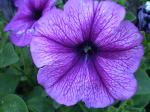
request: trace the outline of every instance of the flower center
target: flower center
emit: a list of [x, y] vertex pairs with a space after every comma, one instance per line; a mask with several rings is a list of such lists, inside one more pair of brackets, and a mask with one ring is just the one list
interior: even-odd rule
[[33, 21], [34, 20], [39, 20], [41, 18], [42, 14], [42, 10], [36, 9], [35, 9], [32, 14]]
[[89, 41], [86, 41], [82, 43], [78, 45], [77, 45], [76, 49], [79, 54], [82, 55], [89, 55], [87, 56], [95, 55], [97, 53], [98, 49], [98, 48], [93, 42]]

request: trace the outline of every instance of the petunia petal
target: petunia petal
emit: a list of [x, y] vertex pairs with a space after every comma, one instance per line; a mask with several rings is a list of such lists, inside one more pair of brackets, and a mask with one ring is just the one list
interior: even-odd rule
[[[82, 34], [82, 38], [86, 39], [89, 38], [90, 32], [91, 32], [91, 28], [93, 23], [94, 7], [95, 4], [96, 6], [97, 2], [95, 2], [92, 0], [69, 0], [65, 5], [64, 7], [64, 11], [67, 17], [68, 16], [70, 19], [71, 24], [74, 23], [75, 25], [79, 30], [79, 32], [80, 30]], [[69, 22], [68, 24], [70, 24]]]
[[[51, 38], [55, 38], [56, 40], [60, 42], [71, 46], [82, 42], [88, 38], [90, 34], [93, 22], [94, 21], [93, 18], [95, 12], [94, 11], [94, 6], [98, 4], [98, 2], [94, 2], [93, 0], [70, 0], [65, 4], [64, 9], [64, 11], [63, 11], [56, 9], [55, 9], [51, 11], [51, 15], [46, 15], [43, 17], [38, 25], [38, 29], [39, 33], [43, 35], [47, 34], [47, 37]], [[57, 38], [56, 37], [57, 35]]]
[[23, 47], [24, 46], [29, 45], [32, 39], [32, 34], [34, 33], [34, 29], [29, 27], [31, 27], [31, 25], [29, 24], [24, 24], [24, 26], [22, 26], [17, 29], [15, 30], [17, 31], [12, 31], [10, 32], [10, 36], [11, 38], [10, 39], [12, 42], [13, 43], [17, 46]]
[[73, 59], [69, 58], [60, 63], [53, 63], [52, 65], [48, 66], [46, 66], [40, 69], [38, 75], [38, 80], [39, 84], [43, 85], [46, 90], [46, 91], [48, 94], [49, 95], [59, 103], [62, 104], [69, 105], [67, 106], [73, 105], [79, 101], [84, 101], [87, 106], [90, 107], [97, 107], [95, 108], [101, 107], [105, 107], [113, 103], [115, 101], [114, 100], [110, 94], [107, 91], [97, 74], [91, 62], [85, 62], [81, 59], [79, 58], [75, 58]]
[[78, 26], [74, 21], [73, 23], [71, 19], [74, 17], [66, 16], [62, 10], [56, 9], [52, 9], [50, 13], [52, 14], [46, 14], [40, 21], [37, 25], [37, 29], [36, 29], [39, 34], [45, 36], [50, 39], [54, 40], [62, 44], [70, 46], [73, 46], [83, 41], [82, 34], [81, 29], [80, 31], [80, 26]]
[[37, 10], [47, 10], [52, 8], [53, 6], [54, 8], [54, 5], [56, 1], [57, 0], [24, 0], [24, 5], [21, 7], [19, 7], [20, 9], [27, 8], [31, 10], [35, 9], [34, 10], [36, 9]]
[[134, 95], [136, 91], [137, 87], [136, 79], [135, 78], [133, 74], [137, 69], [139, 65], [141, 59], [143, 55], [143, 47], [140, 46], [126, 51], [110, 52], [105, 52], [100, 55], [95, 62], [97, 66], [97, 68], [101, 74], [102, 79], [106, 87], [113, 97], [118, 100], [123, 100], [128, 99]]
[[31, 18], [29, 18], [31, 14], [31, 11], [29, 10], [23, 9], [25, 10], [21, 10], [17, 11], [16, 15], [14, 17], [10, 22], [10, 23], [7, 24], [4, 30], [5, 31], [13, 31], [17, 29], [18, 29], [23, 26], [27, 26], [28, 24], [28, 26], [32, 23], [33, 25], [33, 21], [29, 19]]
[[[96, 35], [93, 35], [93, 32], [98, 32], [103, 35], [104, 31], [107, 35], [109, 33], [105, 31], [105, 27], [107, 27], [106, 30], [109, 31], [113, 29], [111, 28], [116, 28], [120, 23], [124, 16], [125, 12], [123, 8], [115, 3], [114, 3], [110, 1], [106, 1], [101, 3], [91, 0], [70, 0], [65, 4], [64, 8], [64, 12], [60, 10], [56, 9], [55, 9], [51, 11], [51, 15], [47, 15], [43, 17], [38, 25], [38, 29], [37, 30], [43, 35], [45, 35], [47, 32], [47, 36], [50, 38], [54, 38], [58, 40], [57, 41], [65, 43], [63, 44], [73, 45], [83, 42], [83, 40], [85, 40], [88, 38], [95, 38], [100, 34]], [[109, 14], [114, 15], [110, 18]], [[99, 32], [100, 28], [103, 29], [103, 30]], [[103, 24], [98, 24], [102, 21]], [[117, 6], [117, 10], [115, 9]], [[105, 7], [106, 5], [106, 9]], [[113, 12], [112, 10], [113, 8]], [[118, 10], [119, 8], [119, 12]], [[96, 29], [95, 27], [96, 25]]]
[[68, 16], [74, 17], [72, 23], [73, 21], [79, 25], [82, 32], [82, 36], [87, 39], [88, 38], [92, 38], [93, 40], [97, 38], [97, 36], [106, 35], [107, 35], [115, 29], [120, 23], [123, 19], [125, 15], [125, 11], [124, 8], [117, 4], [111, 1], [104, 1], [98, 2], [91, 0], [69, 0], [64, 7], [65, 14], [66, 12]]
[[31, 48], [32, 56], [35, 63], [37, 67], [41, 67], [46, 65], [50, 65], [56, 61], [62, 61], [67, 59], [65, 58], [69, 58], [74, 57], [76, 56], [74, 52], [73, 54], [73, 51], [69, 50], [71, 49], [67, 47], [62, 44], [59, 43], [54, 40], [51, 40], [45, 37], [40, 36], [36, 36], [34, 37], [33, 38], [30, 46]]
[[14, 2], [16, 7], [20, 7], [24, 4], [24, 0], [13, 0], [13, 2]]
[[[113, 97], [110, 92], [109, 92], [105, 86], [104, 82], [103, 81], [102, 79], [101, 81], [101, 76], [99, 75], [101, 75], [97, 70], [94, 65], [93, 61], [92, 61], [88, 63], [84, 63], [87, 65], [85, 67], [84, 74], [86, 74], [86, 78], [82, 81], [84, 82], [83, 86], [84, 94], [84, 98], [81, 100], [84, 101], [87, 107], [102, 108], [103, 108], [110, 105], [115, 102], [114, 98]], [[83, 75], [82, 73], [81, 75]]]
[[102, 51], [111, 51], [122, 50], [126, 50], [134, 47], [138, 45], [142, 42], [143, 38], [143, 37], [139, 31], [133, 23], [132, 25], [132, 23], [128, 21], [123, 21], [125, 22], [122, 22], [116, 31], [111, 35], [109, 35], [97, 38], [96, 42], [95, 43], [100, 47]]
[[100, 3], [94, 6], [95, 7], [93, 23], [92, 23], [93, 25], [91, 33], [92, 32], [91, 38], [94, 39], [92, 40], [98, 39], [98, 40], [105, 36], [107, 36], [113, 33], [118, 26], [119, 26], [121, 22], [124, 18], [125, 14], [125, 9], [121, 6], [114, 2], [110, 1], [101, 1]]
[[10, 38], [13, 43], [18, 46], [22, 46], [29, 45], [29, 44], [31, 40], [31, 34], [34, 32], [32, 28], [34, 23], [29, 17], [30, 17], [30, 13], [32, 13], [28, 10], [24, 10], [24, 11], [21, 10], [17, 12], [15, 17], [10, 21], [11, 22], [7, 24], [4, 30], [5, 31], [10, 31]]

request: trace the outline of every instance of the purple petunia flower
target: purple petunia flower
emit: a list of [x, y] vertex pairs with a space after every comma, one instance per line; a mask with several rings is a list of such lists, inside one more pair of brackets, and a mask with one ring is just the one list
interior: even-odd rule
[[54, 4], [55, 0], [14, 0], [15, 4], [18, 9], [17, 12], [15, 16], [7, 26], [6, 25], [5, 31], [11, 31], [10, 33], [11, 39], [14, 44], [18, 46], [25, 46], [30, 44], [31, 39], [32, 39], [30, 35], [33, 34], [35, 26], [35, 24], [42, 16], [43, 15], [54, 6]]
[[85, 102], [86, 106], [91, 107], [100, 108], [110, 105], [117, 100], [124, 100], [128, 99], [134, 95], [136, 91], [137, 87], [137, 83], [134, 74], [138, 67], [141, 59], [143, 55], [143, 48], [141, 44], [143, 38], [138, 30], [131, 22], [127, 21], [122, 21], [125, 15], [125, 11], [123, 7], [111, 1], [101, 1], [101, 2], [90, 0], [69, 0], [65, 5], [63, 10], [55, 9], [51, 10], [51, 15], [45, 15], [38, 24], [37, 30], [37, 35], [33, 39], [31, 43], [31, 51], [33, 59], [36, 65], [40, 69], [38, 73], [38, 83], [42, 85], [45, 89], [49, 96], [56, 100], [58, 103], [68, 105], [68, 106], [73, 105], [80, 101]]
[[138, 21], [138, 25], [139, 29], [145, 31], [146, 33], [150, 33], [150, 1], [148, 1], [138, 9], [137, 19]]

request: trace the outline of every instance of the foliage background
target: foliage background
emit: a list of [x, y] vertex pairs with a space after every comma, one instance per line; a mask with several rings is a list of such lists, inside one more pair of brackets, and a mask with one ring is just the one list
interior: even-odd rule
[[[11, 0], [0, 0], [0, 112], [150, 112], [150, 103], [149, 105], [150, 97], [150, 35], [143, 32], [144, 38], [144, 42], [143, 42], [145, 49], [145, 54], [140, 67], [136, 74], [135, 74], [139, 84], [137, 93], [133, 98], [127, 101], [117, 103], [110, 107], [102, 109], [90, 109], [86, 108], [82, 102], [79, 103], [74, 106], [68, 107], [58, 104], [46, 95], [42, 87], [38, 86], [36, 79], [37, 69], [32, 62], [31, 56], [30, 54], [29, 47], [20, 48], [15, 46], [10, 43], [8, 33], [3, 32], [4, 27], [9, 21], [15, 12], [14, 7], [11, 2]], [[113, 0], [122, 5], [127, 9], [127, 13], [126, 18], [127, 19], [135, 23], [136, 23], [136, 15], [137, 9], [140, 5], [144, 4], [147, 0]], [[57, 1], [57, 6], [62, 8], [64, 3], [60, 0]]]

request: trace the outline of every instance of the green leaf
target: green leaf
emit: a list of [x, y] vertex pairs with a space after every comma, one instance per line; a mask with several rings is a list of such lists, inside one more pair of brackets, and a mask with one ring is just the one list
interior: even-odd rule
[[22, 48], [20, 49], [20, 53], [21, 57], [20, 55], [21, 59], [22, 64], [23, 62], [24, 68], [24, 73], [28, 75], [30, 75], [31, 71], [32, 73], [33, 66], [31, 65], [33, 65], [31, 56], [30, 51], [28, 47], [24, 47], [26, 48]]
[[[135, 107], [134, 102], [131, 98], [130, 100], [128, 100], [122, 103], [118, 109], [117, 111], [113, 111], [116, 112], [145, 112], [144, 108], [140, 107]], [[110, 112], [111, 112], [111, 111], [110, 110]]]
[[[107, 111], [108, 112], [117, 112], [117, 109], [116, 108], [112, 106], [113, 107], [109, 107]], [[98, 111], [97, 110], [97, 112], [98, 112]]]
[[5, 94], [14, 93], [17, 86], [19, 82], [19, 77], [11, 74], [7, 75], [9, 74], [0, 74], [0, 94]]
[[27, 106], [26, 105], [22, 98], [16, 95], [11, 94], [4, 96], [0, 101], [0, 112], [28, 112]]
[[140, 70], [136, 73], [136, 77], [138, 84], [138, 88], [137, 95], [142, 95], [149, 94], [150, 96], [150, 79], [146, 73], [145, 71], [141, 70]]
[[9, 43], [5, 45], [0, 51], [0, 68], [5, 67], [12, 64], [16, 63], [19, 59], [17, 55], [14, 50], [13, 46]]
[[46, 97], [47, 96], [45, 92], [40, 86], [38, 86], [34, 87], [34, 89], [27, 95], [27, 99], [30, 99], [34, 97]]
[[132, 12], [127, 12], [126, 15], [125, 19], [128, 20], [133, 21], [137, 18], [136, 17]]
[[132, 108], [127, 110], [130, 110], [127, 112], [145, 112], [145, 109], [143, 108]]
[[20, 62], [19, 60], [21, 66], [23, 67], [22, 71], [25, 76], [30, 82], [32, 85], [36, 85], [37, 81], [36, 78], [37, 72], [36, 68], [33, 63], [31, 56], [30, 50], [29, 47], [26, 47], [22, 48], [16, 47], [16, 49], [15, 49], [20, 58]]
[[27, 102], [27, 105], [30, 111], [35, 112], [54, 112], [54, 108], [53, 108], [51, 103], [49, 99], [45, 97], [46, 98], [40, 97], [35, 97], [31, 99], [30, 98]]
[[[71, 107], [63, 106], [61, 107], [58, 112], [85, 112], [85, 111], [80, 109], [78, 105], [74, 105], [76, 106], [69, 106]], [[86, 112], [88, 112], [87, 110]]]
[[[133, 100], [133, 106], [139, 108], [143, 108], [149, 103], [150, 99], [150, 95], [148, 94], [145, 95], [135, 95], [132, 100]], [[144, 99], [143, 97], [144, 96]]]
[[133, 102], [134, 106], [140, 108], [144, 107], [149, 103], [150, 99], [150, 79], [146, 73], [145, 71], [141, 70], [140, 70], [136, 73], [136, 77], [138, 82], [138, 89], [136, 94], [133, 98]]
[[118, 0], [118, 3], [122, 5], [125, 5], [126, 1], [127, 0]]
[[56, 101], [51, 101], [54, 103], [52, 103], [54, 108], [57, 109], [61, 107], [62, 105], [57, 103]]

